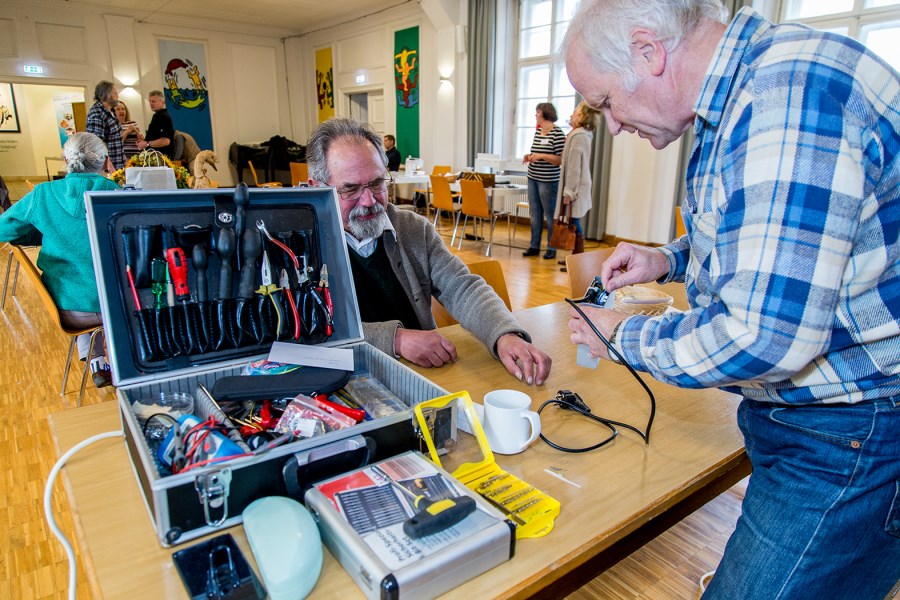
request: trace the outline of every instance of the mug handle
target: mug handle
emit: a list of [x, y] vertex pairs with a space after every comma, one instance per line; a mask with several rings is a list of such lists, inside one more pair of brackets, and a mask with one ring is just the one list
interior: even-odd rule
[[529, 438], [521, 447], [517, 452], [522, 452], [532, 443], [538, 438], [541, 432], [541, 424], [540, 417], [535, 411], [524, 411], [519, 415], [530, 422], [532, 432]]

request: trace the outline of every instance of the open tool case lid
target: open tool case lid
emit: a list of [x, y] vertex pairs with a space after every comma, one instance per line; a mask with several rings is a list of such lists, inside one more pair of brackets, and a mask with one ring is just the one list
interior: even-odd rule
[[[219, 299], [221, 262], [215, 245], [221, 228], [234, 227], [237, 214], [234, 189], [210, 189], [206, 190], [88, 192], [86, 196], [87, 221], [110, 364], [115, 385], [128, 386], [186, 373], [245, 363], [251, 358], [266, 354], [271, 346], [271, 339], [261, 343], [227, 344], [165, 357], [149, 355], [141, 347], [141, 324], [128, 278], [124, 233], [160, 225], [151, 243], [160, 244], [156, 236], [174, 228], [184, 232], [193, 229], [201, 232], [199, 243], [205, 244], [208, 264], [205, 272], [209, 305]], [[338, 346], [363, 340], [362, 328], [336, 194], [332, 188], [286, 188], [282, 189], [251, 189], [243, 217], [244, 230], [255, 229], [257, 220], [262, 220], [273, 237], [283, 232], [291, 232], [304, 239], [296, 243], [308, 246], [310, 258], [309, 280], [319, 282], [322, 265], [326, 265], [333, 306], [333, 335], [305, 342], [326, 346]], [[187, 282], [191, 293], [190, 305], [198, 305], [197, 270], [192, 263], [192, 248], [196, 240], [185, 234], [174, 241], [189, 246], [184, 248], [188, 270]], [[231, 300], [236, 301], [239, 291], [240, 274], [236, 257], [241, 254], [241, 241], [235, 238], [235, 253], [231, 260]], [[253, 295], [246, 308], [259, 311], [261, 274], [258, 261], [254, 272]], [[262, 241], [272, 259], [274, 282], [278, 283], [283, 260], [268, 242]], [[155, 297], [145, 285], [137, 290], [143, 309], [154, 308]], [[176, 302], [173, 313], [181, 311], [181, 302]], [[203, 237], [203, 228], [210, 228], [207, 237]], [[212, 319], [218, 318], [213, 307]]]

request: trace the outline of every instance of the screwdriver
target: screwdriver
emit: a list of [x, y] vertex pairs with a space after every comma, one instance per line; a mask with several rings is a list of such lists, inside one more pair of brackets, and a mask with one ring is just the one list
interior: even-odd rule
[[420, 511], [403, 523], [403, 532], [411, 538], [416, 539], [443, 531], [459, 523], [470, 514], [475, 511], [476, 505], [474, 499], [468, 496], [460, 496], [433, 501], [426, 499], [424, 495], [417, 495], [395, 481], [376, 466], [372, 466], [373, 470], [386, 479], [391, 484], [413, 500], [413, 506]]

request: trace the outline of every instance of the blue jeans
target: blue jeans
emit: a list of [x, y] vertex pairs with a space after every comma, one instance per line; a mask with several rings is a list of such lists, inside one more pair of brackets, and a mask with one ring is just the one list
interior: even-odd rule
[[546, 220], [548, 249], [552, 248], [549, 243], [551, 238], [556, 206], [558, 187], [559, 181], [547, 182], [540, 182], [528, 177], [528, 195], [531, 224], [531, 233], [530, 248], [541, 249], [541, 234], [544, 220]]
[[575, 227], [576, 234], [583, 235], [583, 230], [581, 222], [581, 218], [571, 217], [570, 220]]
[[900, 578], [900, 396], [866, 403], [793, 407], [743, 400], [737, 414], [753, 470], [737, 525], [703, 600], [737, 599], [752, 600], [850, 598], [882, 600]]

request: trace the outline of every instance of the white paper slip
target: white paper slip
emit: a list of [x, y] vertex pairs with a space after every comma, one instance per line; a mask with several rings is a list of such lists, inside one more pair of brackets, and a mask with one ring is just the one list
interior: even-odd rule
[[336, 369], [354, 372], [353, 349], [329, 348], [281, 342], [273, 342], [268, 361], [307, 366], [311, 366]]

